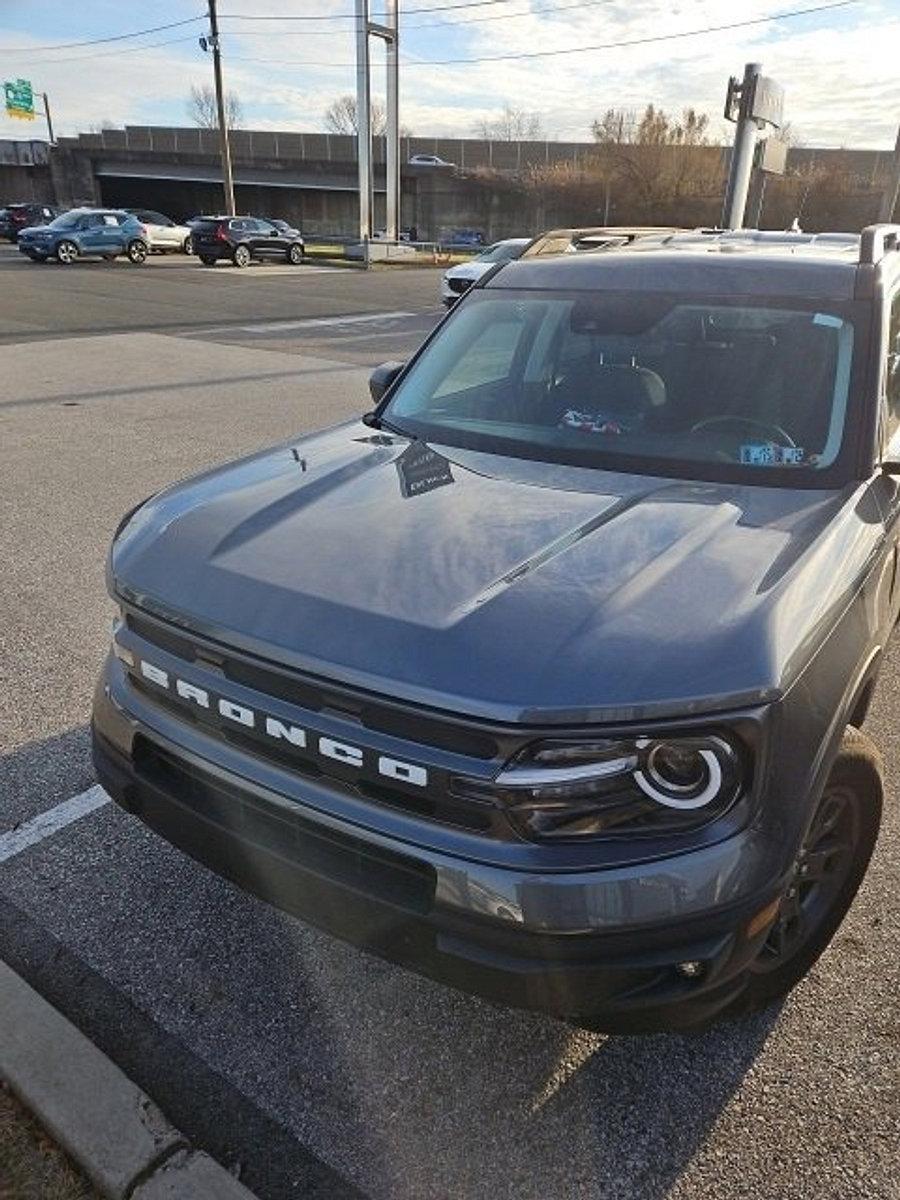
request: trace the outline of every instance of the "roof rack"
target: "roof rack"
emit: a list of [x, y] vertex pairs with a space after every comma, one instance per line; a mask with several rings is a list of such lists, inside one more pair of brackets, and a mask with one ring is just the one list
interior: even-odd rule
[[900, 225], [882, 223], [868, 226], [863, 229], [861, 236], [859, 260], [860, 264], [874, 265], [881, 261], [887, 253], [897, 251], [900, 247]]

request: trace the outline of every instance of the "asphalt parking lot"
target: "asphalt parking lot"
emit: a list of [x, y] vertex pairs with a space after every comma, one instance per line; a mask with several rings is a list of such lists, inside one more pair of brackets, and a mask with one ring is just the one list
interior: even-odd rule
[[[900, 894], [899, 739], [900, 646], [890, 653], [868, 727], [886, 757], [890, 797], [878, 850], [863, 890], [829, 951], [784, 1006], [695, 1035], [608, 1039], [456, 993], [360, 953], [254, 901], [184, 857], [103, 799], [51, 832], [57, 806], [93, 787], [87, 732], [91, 693], [107, 644], [111, 609], [103, 584], [103, 556], [120, 513], [168, 481], [290, 435], [336, 422], [368, 408], [368, 368], [409, 353], [439, 318], [436, 271], [371, 272], [272, 267], [208, 271], [188, 259], [34, 267], [3, 246], [0, 251], [0, 687], [0, 954], [112, 1055], [195, 1141], [235, 1169], [262, 1198], [367, 1196], [375, 1200], [713, 1200], [898, 1200], [900, 1196]], [[19, 850], [4, 836], [43, 813], [50, 823], [41, 839]]]

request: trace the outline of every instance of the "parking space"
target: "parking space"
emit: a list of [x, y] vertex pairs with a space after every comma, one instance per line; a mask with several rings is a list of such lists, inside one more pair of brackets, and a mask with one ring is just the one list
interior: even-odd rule
[[[109, 1051], [195, 1141], [235, 1168], [263, 1198], [369, 1196], [378, 1200], [643, 1200], [764, 1197], [768, 1200], [898, 1200], [900, 935], [895, 885], [900, 873], [900, 827], [895, 796], [900, 775], [900, 648], [890, 654], [869, 729], [885, 751], [891, 792], [884, 830], [868, 881], [831, 949], [785, 1006], [696, 1035], [609, 1039], [455, 993], [343, 945], [251, 899], [178, 853], [94, 792], [87, 733], [91, 692], [107, 645], [111, 607], [102, 585], [105, 550], [120, 513], [167, 482], [257, 447], [350, 417], [368, 407], [367, 374], [374, 362], [407, 356], [438, 320], [436, 272], [283, 272], [291, 281], [270, 287], [275, 268], [206, 271], [184, 259], [155, 260], [144, 269], [105, 263], [63, 270], [15, 262], [3, 248], [0, 312], [0, 553], [4, 574], [0, 640], [0, 954]], [[245, 280], [218, 288], [219, 276]]]

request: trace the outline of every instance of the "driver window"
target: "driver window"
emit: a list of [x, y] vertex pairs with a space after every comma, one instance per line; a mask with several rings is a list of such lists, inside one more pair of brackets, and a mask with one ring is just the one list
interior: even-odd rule
[[892, 440], [900, 426], [900, 291], [893, 298], [890, 315], [888, 337], [887, 354], [885, 368], [885, 387], [887, 410], [886, 441]]

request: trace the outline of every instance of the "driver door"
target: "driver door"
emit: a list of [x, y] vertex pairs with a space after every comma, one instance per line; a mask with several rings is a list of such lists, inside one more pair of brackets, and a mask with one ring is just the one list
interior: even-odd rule
[[83, 253], [92, 254], [104, 254], [104, 232], [105, 228], [104, 215], [100, 213], [89, 213], [80, 221], [78, 242]]

